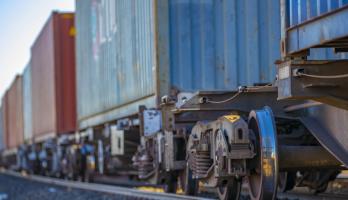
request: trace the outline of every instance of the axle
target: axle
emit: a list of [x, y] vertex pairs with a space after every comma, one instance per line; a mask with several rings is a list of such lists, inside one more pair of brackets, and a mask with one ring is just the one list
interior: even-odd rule
[[279, 154], [278, 159], [279, 157], [279, 170], [282, 171], [296, 170], [300, 169], [327, 168], [339, 168], [342, 164], [324, 148], [320, 146], [294, 146], [280, 145], [278, 148]]

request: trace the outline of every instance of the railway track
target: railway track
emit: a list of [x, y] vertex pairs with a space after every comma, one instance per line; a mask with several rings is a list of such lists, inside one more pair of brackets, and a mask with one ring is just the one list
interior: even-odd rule
[[1, 174], [2, 174], [22, 179], [29, 181], [32, 181], [42, 183], [49, 185], [67, 188], [72, 189], [76, 189], [84, 191], [91, 191], [100, 193], [104, 193], [114, 195], [118, 199], [125, 199], [134, 200], [132, 199], [141, 200], [183, 200], [181, 199], [190, 200], [212, 200], [209, 198], [188, 196], [173, 194], [163, 193], [144, 191], [137, 189], [115, 186], [107, 185], [103, 184], [87, 183], [63, 180], [54, 178], [44, 177], [33, 175], [27, 175], [23, 176], [22, 174], [10, 171], [2, 171]]
[[[64, 180], [55, 178], [45, 177], [33, 175], [23, 175], [19, 173], [11, 171], [1, 171], [0, 174], [15, 177], [26, 181], [33, 182], [41, 183], [49, 186], [56, 187], [68, 188], [68, 190], [75, 189], [83, 191], [93, 192], [101, 194], [107, 194], [111, 196], [115, 199], [140, 200], [179, 200], [183, 199], [188, 200], [212, 200], [212, 198], [201, 197], [197, 197], [181, 195], [164, 193], [144, 191], [142, 190], [127, 187], [123, 187], [111, 185], [91, 183], [87, 183], [72, 181]], [[327, 193], [317, 194], [315, 195], [305, 191], [306, 190], [297, 190], [287, 193], [279, 193], [277, 199], [280, 200], [344, 200], [348, 199], [348, 194], [344, 192], [330, 191]], [[249, 198], [243, 195], [242, 200], [248, 200]]]
[[348, 177], [346, 173], [343, 173], [338, 176], [336, 180], [330, 183], [328, 188], [325, 193], [314, 194], [310, 192], [309, 192], [307, 188], [296, 188], [292, 191], [291, 192], [278, 194], [278, 199], [281, 200], [344, 200], [348, 199]]
[[340, 194], [326, 193], [314, 195], [314, 194], [298, 192], [292, 192], [290, 193], [282, 194], [278, 194], [278, 200], [346, 200], [348, 199], [348, 195], [346, 194]]

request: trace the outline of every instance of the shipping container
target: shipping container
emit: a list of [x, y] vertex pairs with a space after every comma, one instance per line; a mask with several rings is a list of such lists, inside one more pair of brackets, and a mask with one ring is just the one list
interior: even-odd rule
[[3, 105], [1, 105], [0, 108], [0, 152], [4, 150], [5, 149], [4, 140], [5, 139], [4, 136], [5, 132], [4, 131], [4, 127], [3, 122], [4, 124], [3, 117]]
[[311, 53], [312, 58], [323, 59], [329, 59], [346, 58], [347, 56], [343, 54], [335, 54], [335, 52], [339, 52], [339, 48], [343, 48], [347, 46], [348, 28], [347, 26], [342, 26], [342, 22], [348, 19], [348, 0], [281, 0], [282, 36], [282, 52], [283, 56], [290, 54], [297, 54], [311, 48], [328, 48], [326, 47], [336, 48], [336, 51], [325, 49], [314, 50]]
[[74, 132], [76, 128], [76, 116], [75, 71], [75, 64], [74, 45], [75, 39], [74, 16], [72, 13], [63, 13], [53, 12], [34, 43], [31, 49], [31, 61], [32, 113], [32, 129], [35, 140], [41, 140], [58, 134], [62, 134]]
[[32, 99], [31, 80], [31, 69], [30, 62], [25, 68], [23, 74], [23, 110], [24, 114], [23, 118], [24, 122], [24, 140], [27, 141], [31, 141], [32, 137]]
[[88, 0], [84, 1], [76, 1], [76, 10], [77, 44], [76, 48], [77, 62], [77, 95], [79, 128], [83, 129], [137, 113], [139, 104], [149, 107], [157, 107], [160, 96], [182, 92], [193, 92], [199, 90], [233, 90], [242, 85], [249, 85], [272, 82], [275, 76], [275, 67], [273, 62], [280, 57], [279, 49], [280, 33], [280, 2], [272, 0], [261, 1], [255, 0], [242, 1], [216, 0], [197, 1], [193, 0], [170, 0], [157, 1], [153, 0], [133, 1], [127, 0], [111, 1]]
[[23, 143], [23, 92], [22, 87], [23, 83], [22, 80], [22, 76], [17, 75], [15, 79], [6, 93], [4, 99], [5, 112], [4, 117], [5, 115], [5, 123], [6, 123], [5, 127], [6, 149], [14, 149], [18, 147]]
[[6, 91], [3, 96], [1, 100], [2, 101], [1, 103], [2, 111], [1, 115], [2, 113], [2, 121], [3, 137], [3, 141], [5, 149], [9, 148], [8, 147], [7, 144], [8, 144], [7, 140], [8, 142], [7, 134], [8, 130], [7, 127], [8, 129], [7, 121], [8, 117], [7, 116], [7, 103], [8, 91]]

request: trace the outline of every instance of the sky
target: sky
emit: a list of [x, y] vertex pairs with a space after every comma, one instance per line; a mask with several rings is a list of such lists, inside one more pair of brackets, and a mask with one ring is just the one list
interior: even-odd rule
[[74, 11], [75, 7], [75, 3], [74, 0], [0, 0], [0, 100], [4, 93], [9, 87], [17, 73], [22, 73], [30, 58], [30, 49], [35, 39], [53, 10], [62, 11]]

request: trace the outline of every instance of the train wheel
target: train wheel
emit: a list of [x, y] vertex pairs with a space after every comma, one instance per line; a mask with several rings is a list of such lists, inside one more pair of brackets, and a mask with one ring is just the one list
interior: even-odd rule
[[251, 162], [253, 167], [247, 179], [250, 197], [253, 200], [267, 200], [276, 199], [277, 188], [278, 178], [278, 161], [277, 140], [276, 129], [273, 114], [269, 107], [265, 107], [264, 109], [260, 110], [256, 110], [251, 112], [249, 118], [249, 129], [253, 130], [254, 136], [254, 145], [257, 155]]
[[340, 171], [332, 169], [328, 169], [326, 170], [316, 171], [308, 172], [304, 175], [308, 177], [307, 178], [306, 183], [307, 181], [307, 186], [310, 192], [314, 194], [317, 194], [325, 192], [327, 189], [330, 181], [336, 180], [335, 179], [340, 172]]
[[321, 185], [314, 189], [313, 189], [308, 190], [314, 194], [318, 194], [323, 193], [327, 190], [329, 184], [330, 183], [326, 182], [322, 184]]
[[296, 182], [296, 172], [283, 172], [279, 173], [279, 176], [278, 189], [280, 192], [284, 192], [292, 190], [295, 186]]
[[88, 183], [92, 183], [93, 181], [93, 172], [92, 172], [88, 170], [86, 170], [84, 174], [83, 181]]
[[178, 182], [177, 180], [177, 176], [175, 175], [168, 175], [168, 176], [165, 180], [163, 188], [165, 193], [176, 193], [177, 189]]
[[240, 197], [241, 185], [241, 181], [238, 181], [237, 179], [234, 179], [230, 180], [223, 182], [222, 186], [218, 187], [217, 190], [218, 195], [220, 200], [238, 200]]
[[180, 177], [181, 183], [182, 188], [185, 194], [185, 195], [189, 195], [193, 196], [197, 194], [198, 190], [198, 180], [194, 179], [193, 179], [192, 175], [192, 171], [189, 167], [188, 161], [186, 164], [186, 168], [185, 169], [182, 173]]

